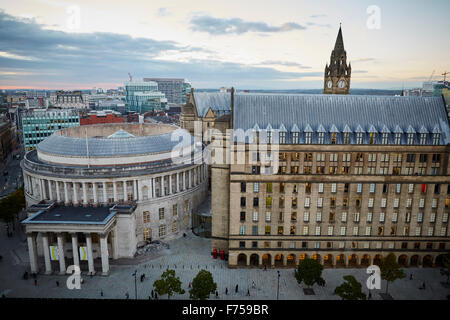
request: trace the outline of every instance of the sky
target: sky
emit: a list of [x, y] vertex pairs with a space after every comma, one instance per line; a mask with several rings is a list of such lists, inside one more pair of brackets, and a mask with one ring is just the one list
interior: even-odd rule
[[234, 1], [199, 0], [185, 1], [166, 0], [120, 1], [88, 0], [0, 0], [0, 88], [77, 89], [100, 88], [116, 88], [129, 80], [128, 73], [137, 81], [145, 77], [173, 77], [186, 78], [196, 88], [234, 87], [240, 89], [322, 89], [325, 65], [328, 61], [341, 23], [347, 59], [352, 65], [351, 88], [396, 89], [418, 87], [428, 79], [441, 80], [443, 71], [450, 71], [450, 43], [448, 33], [450, 29], [450, 0], [417, 1], [413, 0], [315, 0], [246, 0]]

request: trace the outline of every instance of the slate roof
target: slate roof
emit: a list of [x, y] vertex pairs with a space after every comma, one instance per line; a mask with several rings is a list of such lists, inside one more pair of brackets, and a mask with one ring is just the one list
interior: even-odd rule
[[197, 109], [197, 112], [200, 117], [204, 117], [206, 114], [209, 108], [216, 112], [216, 116], [225, 114], [230, 113], [231, 107], [231, 97], [230, 93], [210, 92], [194, 92], [195, 105]]
[[[55, 133], [45, 139], [37, 145], [37, 151], [55, 155], [78, 156], [85, 157], [89, 154], [90, 157], [112, 157], [124, 155], [136, 155], [171, 151], [180, 141], [172, 141], [172, 133], [179, 136], [186, 135], [186, 131], [181, 129], [174, 130], [176, 131], [158, 135], [140, 136], [124, 138], [116, 138], [112, 137], [104, 138], [80, 138], [60, 135]], [[189, 146], [189, 139], [183, 139], [183, 145]], [[191, 135], [190, 144], [193, 144], [194, 139]]]

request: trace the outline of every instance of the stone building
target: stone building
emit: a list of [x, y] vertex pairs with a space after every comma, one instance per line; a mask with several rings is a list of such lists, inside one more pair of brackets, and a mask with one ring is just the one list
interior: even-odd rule
[[[180, 237], [185, 231], [190, 229], [192, 212], [203, 200], [207, 192], [207, 167], [197, 160], [199, 148], [194, 146], [192, 137], [183, 130], [170, 125], [128, 124], [98, 124], [59, 130], [39, 144], [36, 149], [27, 153], [21, 164], [23, 170], [25, 194], [30, 216], [23, 222], [27, 232], [32, 272], [37, 272], [39, 265], [37, 256], [44, 256], [46, 273], [52, 272], [51, 259], [51, 248], [58, 253], [60, 272], [64, 272], [67, 265], [61, 257], [77, 263], [82, 259], [73, 254], [83, 247], [88, 265], [81, 268], [94, 273], [94, 259], [102, 259], [102, 274], [108, 274], [109, 268], [108, 259], [133, 258], [137, 245], [148, 240], [166, 240]], [[171, 153], [176, 146], [183, 152], [182, 157], [176, 157]], [[185, 137], [180, 143], [172, 137]]]
[[[261, 94], [228, 93], [228, 97], [193, 92], [190, 103], [183, 107], [182, 126], [192, 130], [192, 120], [200, 120], [204, 128], [210, 127], [216, 118], [206, 116], [215, 109], [230, 109], [228, 126], [234, 130], [241, 129], [246, 134], [245, 143], [238, 143], [234, 137], [224, 132], [215, 138], [244, 150], [233, 155], [225, 152], [228, 159], [234, 159], [234, 163], [212, 163], [210, 167], [212, 200], [212, 249], [225, 250], [229, 255], [229, 266], [294, 266], [307, 256], [313, 258], [328, 266], [356, 266], [374, 264], [391, 251], [402, 265], [428, 266], [440, 263], [441, 255], [450, 250], [448, 222], [450, 207], [449, 150], [450, 134], [445, 105], [439, 97], [402, 97], [378, 96]], [[270, 163], [278, 162], [278, 171], [264, 164], [263, 160]], [[267, 151], [259, 146], [263, 141], [268, 142]], [[237, 163], [239, 157], [245, 159], [244, 163]], [[214, 152], [222, 152], [218, 146]]]

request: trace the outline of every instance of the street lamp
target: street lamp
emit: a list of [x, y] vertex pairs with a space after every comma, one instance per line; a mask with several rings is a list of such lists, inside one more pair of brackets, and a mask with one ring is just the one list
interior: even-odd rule
[[135, 270], [135, 272], [131, 275], [134, 276], [135, 280], [135, 298], [137, 301], [137, 270]]
[[279, 287], [280, 275], [280, 271], [277, 271], [278, 277], [277, 292], [277, 301], [279, 298]]

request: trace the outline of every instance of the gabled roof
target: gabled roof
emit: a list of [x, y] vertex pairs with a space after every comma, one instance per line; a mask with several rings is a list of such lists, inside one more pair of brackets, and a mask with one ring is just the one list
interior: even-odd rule
[[270, 123], [269, 123], [266, 128], [267, 131], [273, 131], [273, 129]]
[[258, 124], [256, 124], [253, 126], [253, 130], [256, 131], [261, 131], [260, 126], [259, 128]]
[[330, 132], [337, 133], [339, 133], [339, 131], [335, 125], [333, 123], [330, 129]]
[[391, 132], [386, 125], [383, 125], [381, 132], [384, 133], [390, 133]]
[[399, 125], [396, 125], [394, 131], [394, 133], [404, 133], [402, 129], [401, 129]]
[[314, 132], [309, 124], [306, 124], [304, 131], [305, 132]]
[[299, 128], [298, 128], [297, 124], [293, 124], [292, 129], [291, 127], [291, 132], [300, 132]]
[[193, 96], [197, 110], [197, 112], [200, 117], [204, 117], [207, 113], [207, 111], [211, 108], [212, 111], [221, 111], [220, 114], [231, 111], [231, 93], [209, 92], [198, 92], [194, 91]]
[[409, 125], [406, 132], [407, 133], [409, 134], [416, 133], [416, 132], [412, 126], [410, 125]]
[[352, 133], [352, 131], [348, 125], [346, 123], [343, 130], [343, 132], [348, 133]]
[[425, 128], [426, 127], [422, 125], [420, 128], [419, 133], [425, 133], [426, 134], [430, 132]]
[[278, 130], [281, 132], [287, 132], [286, 128], [285, 128], [284, 124], [281, 124]]
[[355, 132], [358, 133], [365, 133], [365, 132], [359, 123], [358, 126], [356, 128]]
[[319, 124], [317, 131], [318, 132], [323, 133], [327, 132], [326, 131], [322, 124]]
[[369, 130], [368, 132], [371, 133], [378, 133], [378, 132], [374, 126], [372, 125], [370, 125]]

